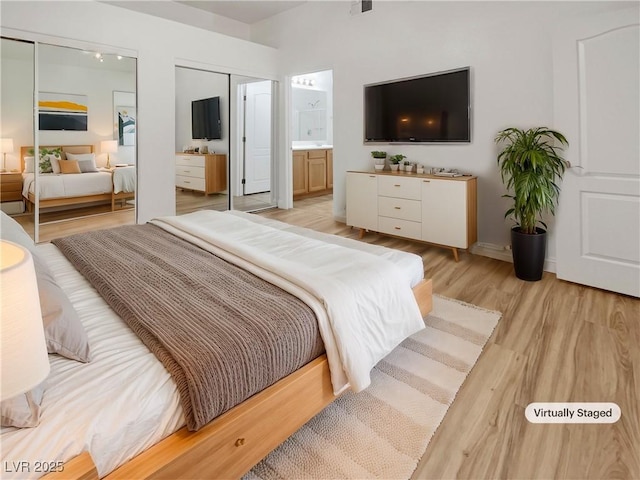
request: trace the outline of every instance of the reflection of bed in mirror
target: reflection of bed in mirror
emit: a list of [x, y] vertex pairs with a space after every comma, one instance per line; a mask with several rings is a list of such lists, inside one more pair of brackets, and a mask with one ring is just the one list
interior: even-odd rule
[[61, 160], [72, 160], [78, 158], [85, 160], [91, 158], [86, 168], [72, 174], [59, 172], [59, 168], [51, 173], [39, 173], [37, 182], [34, 182], [34, 161], [33, 146], [22, 146], [20, 152], [21, 170], [23, 174], [23, 196], [27, 204], [27, 210], [32, 211], [36, 201], [35, 183], [38, 185], [40, 208], [66, 207], [101, 202], [110, 202], [112, 211], [116, 210], [116, 203], [120, 201], [123, 207], [126, 201], [135, 198], [135, 166], [117, 167], [110, 169], [98, 169], [95, 165], [95, 158], [86, 154], [94, 154], [92, 145], [68, 145], [64, 146], [39, 146], [48, 150], [61, 149]]

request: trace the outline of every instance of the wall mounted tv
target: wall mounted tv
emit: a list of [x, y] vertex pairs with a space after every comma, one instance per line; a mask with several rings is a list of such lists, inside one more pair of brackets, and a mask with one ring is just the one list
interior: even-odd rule
[[192, 138], [210, 140], [222, 138], [220, 114], [220, 97], [214, 97], [210, 98], [202, 99], [192, 101]]
[[469, 143], [471, 139], [470, 72], [470, 67], [455, 70], [364, 86], [364, 127], [365, 143], [383, 142], [390, 143]]

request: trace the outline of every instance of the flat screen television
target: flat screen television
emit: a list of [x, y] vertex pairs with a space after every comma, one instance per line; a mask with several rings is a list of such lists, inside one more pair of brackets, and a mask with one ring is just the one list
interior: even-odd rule
[[447, 143], [452, 142], [465, 143], [471, 142], [470, 68], [467, 67], [455, 70], [364, 86], [364, 143], [384, 142], [391, 143]]
[[214, 97], [210, 98], [202, 99], [192, 101], [192, 138], [210, 140], [222, 138], [220, 114], [220, 97]]

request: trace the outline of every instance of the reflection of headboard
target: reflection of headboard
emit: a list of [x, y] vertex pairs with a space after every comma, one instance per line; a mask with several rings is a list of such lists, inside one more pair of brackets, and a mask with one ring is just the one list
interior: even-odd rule
[[[52, 149], [57, 148], [62, 148], [62, 159], [66, 159], [65, 153], [68, 152], [74, 154], [92, 153], [94, 149], [93, 145], [78, 145], [56, 146], [50, 146], [40, 145], [40, 148]], [[30, 156], [36, 156], [29, 153], [29, 150], [33, 150], [33, 146], [20, 146], [20, 169], [22, 173], [25, 168], [25, 162], [24, 158]]]

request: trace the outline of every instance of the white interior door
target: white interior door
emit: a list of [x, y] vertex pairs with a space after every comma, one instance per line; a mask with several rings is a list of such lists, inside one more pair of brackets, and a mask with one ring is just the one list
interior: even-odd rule
[[557, 278], [639, 297], [640, 293], [640, 31], [637, 7], [574, 21], [558, 32], [554, 45], [555, 127], [566, 135], [571, 144], [566, 157], [572, 165], [565, 175], [560, 196], [556, 227], [557, 233]]
[[271, 81], [265, 81], [246, 84], [245, 136], [245, 146], [244, 191], [245, 195], [262, 192], [268, 192], [271, 188], [271, 120], [272, 116], [271, 109]]

